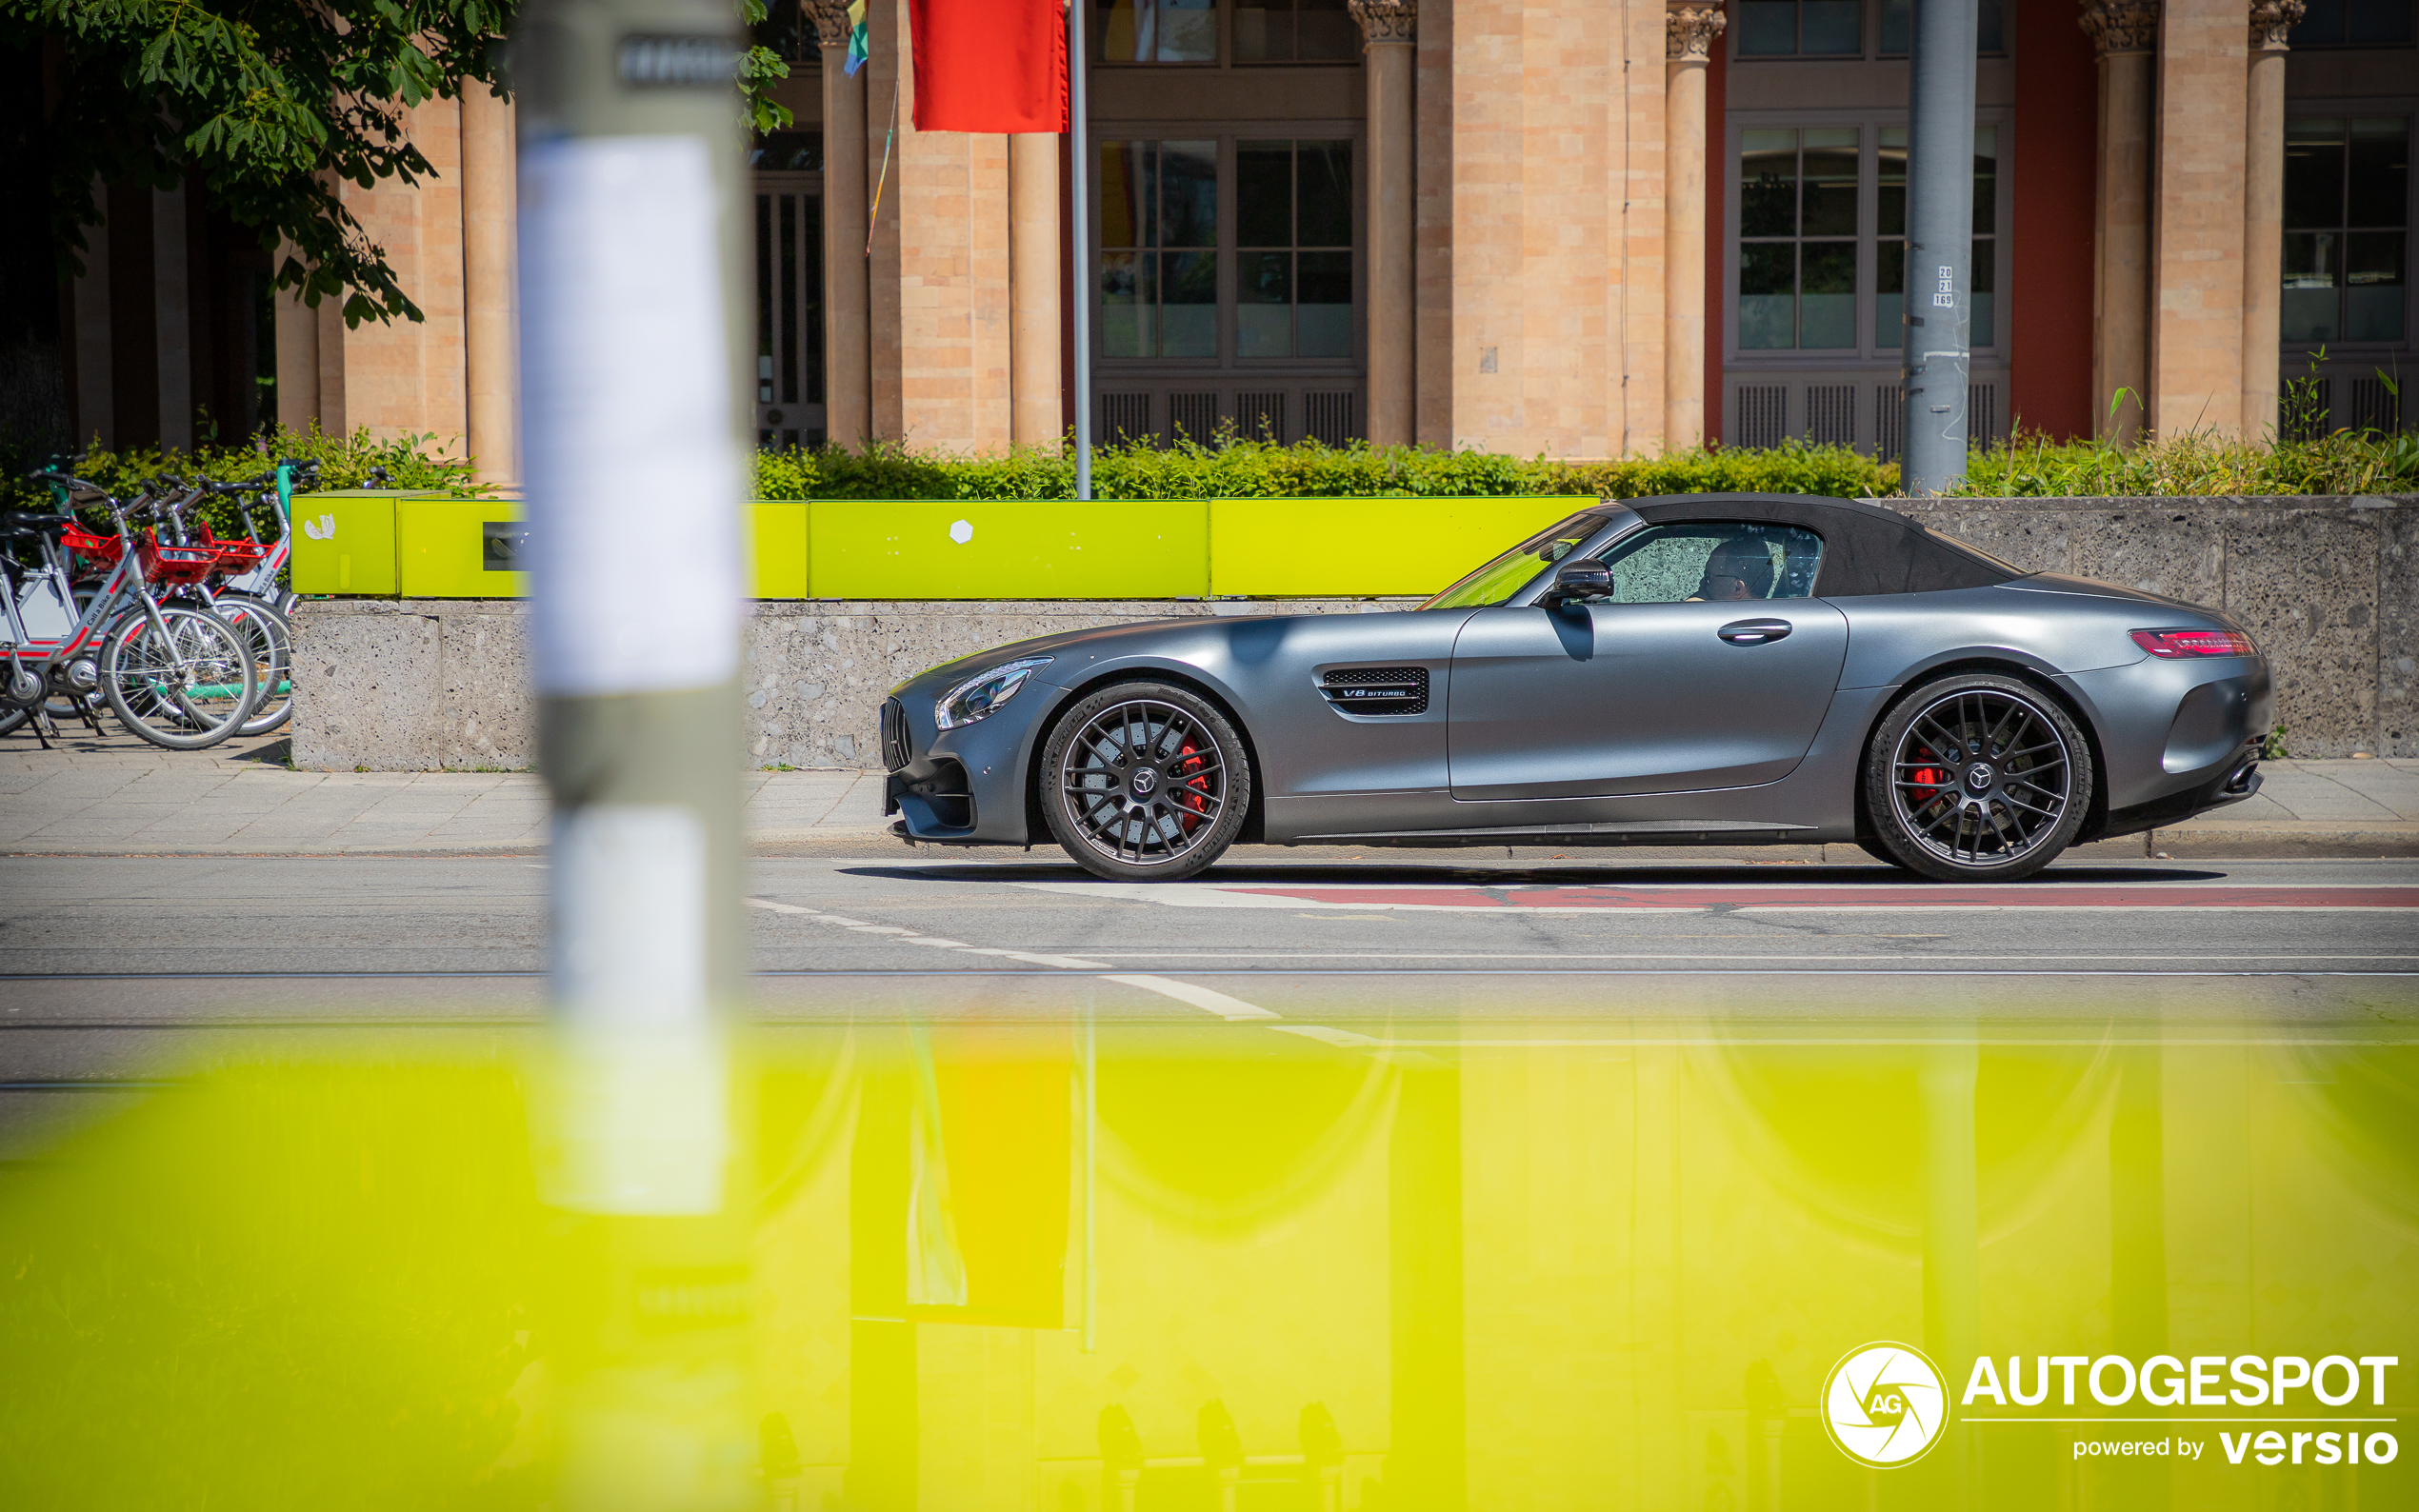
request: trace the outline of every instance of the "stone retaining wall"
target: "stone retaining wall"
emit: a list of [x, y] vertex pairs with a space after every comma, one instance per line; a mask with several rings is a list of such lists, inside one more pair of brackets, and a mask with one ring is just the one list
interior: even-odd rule
[[[2280, 720], [2295, 756], [2419, 755], [2419, 497], [2190, 499], [1964, 499], [1893, 504], [2020, 566], [2107, 580], [2226, 609], [2250, 627], [2277, 668]], [[526, 606], [515, 601], [310, 600], [297, 611], [293, 762], [307, 768], [394, 770], [529, 766], [535, 762], [532, 706], [527, 687]], [[749, 757], [755, 766], [867, 767], [877, 765], [876, 712], [887, 688], [924, 667], [1011, 640], [1081, 627], [1178, 616], [1372, 611], [1411, 602], [1330, 599], [1273, 602], [776, 602], [754, 605], [745, 645]]]

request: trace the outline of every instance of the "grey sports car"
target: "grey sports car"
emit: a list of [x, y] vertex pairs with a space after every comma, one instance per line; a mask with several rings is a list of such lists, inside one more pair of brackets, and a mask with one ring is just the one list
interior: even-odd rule
[[2241, 627], [2222, 613], [2117, 586], [2020, 569], [1873, 503], [1786, 495], [1708, 494], [1604, 504], [1572, 515], [1413, 607], [1398, 612], [1187, 619], [1030, 639], [930, 669], [897, 687], [881, 713], [892, 832], [923, 844], [1025, 845], [1053, 838], [1089, 871], [1123, 881], [1193, 876], [1237, 841], [1364, 846], [1705, 845], [1854, 842], [1879, 859], [1938, 880], [1998, 881], [2031, 875], [2069, 845], [2166, 825], [2252, 795], [2273, 698], [2267, 663]]

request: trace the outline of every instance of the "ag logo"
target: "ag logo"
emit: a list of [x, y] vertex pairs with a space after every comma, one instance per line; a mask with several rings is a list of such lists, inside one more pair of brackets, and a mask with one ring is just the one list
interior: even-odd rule
[[1942, 1377], [1926, 1356], [1910, 1346], [1885, 1341], [1858, 1348], [1837, 1363], [1825, 1384], [1822, 1399], [1824, 1419], [1832, 1441], [1849, 1458], [1872, 1467], [1907, 1465], [1922, 1456], [1938, 1439], [1948, 1415], [1948, 1392]]

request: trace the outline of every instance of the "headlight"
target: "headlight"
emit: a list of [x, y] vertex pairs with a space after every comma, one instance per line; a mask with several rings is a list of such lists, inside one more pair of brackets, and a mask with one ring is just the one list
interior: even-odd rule
[[1034, 670], [1050, 664], [1052, 658], [1044, 656], [1021, 660], [989, 670], [954, 687], [935, 704], [935, 724], [939, 729], [946, 730], [970, 725], [988, 717], [1018, 692]]

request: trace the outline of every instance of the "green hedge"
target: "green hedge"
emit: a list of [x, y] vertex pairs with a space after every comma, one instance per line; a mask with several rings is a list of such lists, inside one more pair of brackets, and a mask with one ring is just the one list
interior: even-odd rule
[[[114, 452], [94, 443], [69, 470], [122, 498], [133, 495], [148, 481], [165, 472], [229, 483], [259, 476], [280, 460], [298, 459], [320, 463], [319, 489], [339, 489], [370, 487], [373, 470], [384, 468], [389, 475], [381, 487], [444, 492], [470, 498], [493, 491], [475, 480], [470, 463], [435, 454], [433, 435], [374, 441], [364, 427], [347, 437], [326, 435], [315, 423], [305, 432], [273, 428], [249, 446], [201, 446], [189, 453], [153, 448]], [[52, 506], [48, 487], [28, 483], [22, 475], [48, 461], [34, 456], [10, 471], [4, 486], [10, 507], [47, 509]], [[204, 511], [215, 529], [234, 530], [231, 507], [214, 500]]]
[[[1094, 461], [1094, 496], [1107, 500], [1264, 497], [1475, 497], [1579, 494], [1613, 498], [1713, 491], [1757, 491], [1888, 497], [1898, 489], [1899, 468], [1841, 448], [1789, 443], [1769, 449], [1717, 448], [1658, 457], [1583, 462], [1409, 448], [1288, 446], [1240, 440], [1217, 447], [1130, 445], [1099, 448]], [[2419, 491], [2419, 436], [2343, 432], [2267, 447], [2198, 435], [2149, 439], [2128, 450], [2090, 442], [2057, 443], [2025, 432], [2004, 447], [1971, 454], [1964, 494], [1971, 496], [2141, 496], [2351, 494]], [[1002, 455], [971, 456], [878, 443], [858, 452], [833, 448], [768, 450], [756, 458], [755, 496], [766, 499], [1045, 500], [1072, 497], [1073, 463], [1054, 448], [1018, 448]], [[92, 449], [77, 471], [114, 491], [129, 491], [163, 470], [232, 480], [256, 474], [274, 457], [307, 456], [322, 463], [322, 487], [360, 487], [382, 466], [395, 487], [480, 495], [469, 463], [433, 454], [432, 436], [375, 442], [363, 430], [334, 438], [313, 429], [272, 432], [253, 447], [202, 448], [192, 454]], [[40, 506], [40, 493], [11, 476], [7, 486], [16, 507]]]
[[[1215, 448], [1187, 443], [1166, 449], [1136, 443], [1094, 450], [1093, 496], [1104, 499], [1188, 499], [1250, 497], [1474, 497], [1580, 494], [1626, 498], [1666, 493], [1741, 490], [1855, 496], [1890, 491], [1896, 486], [1896, 465], [1877, 465], [1847, 448], [1789, 444], [1769, 450], [1722, 449], [1589, 464], [1411, 448], [1328, 447], [1311, 440], [1288, 447], [1240, 439]], [[966, 456], [878, 443], [857, 453], [832, 448], [766, 451], [757, 462], [758, 497], [772, 499], [1047, 500], [1072, 497], [1074, 464], [1056, 448], [1018, 448], [1001, 456]]]

